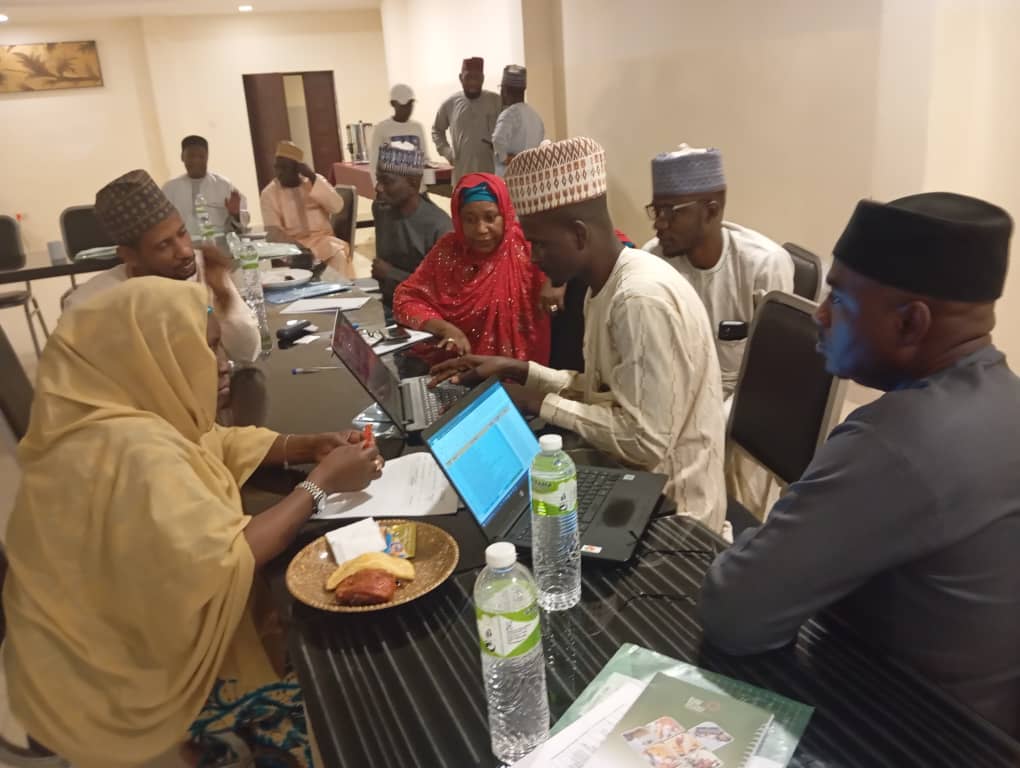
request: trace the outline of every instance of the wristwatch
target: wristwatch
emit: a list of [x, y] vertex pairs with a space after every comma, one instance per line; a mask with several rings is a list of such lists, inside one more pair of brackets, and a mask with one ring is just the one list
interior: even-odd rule
[[316, 484], [308, 479], [295, 486], [306, 491], [312, 498], [315, 510], [321, 512], [323, 508], [325, 500], [328, 494]]

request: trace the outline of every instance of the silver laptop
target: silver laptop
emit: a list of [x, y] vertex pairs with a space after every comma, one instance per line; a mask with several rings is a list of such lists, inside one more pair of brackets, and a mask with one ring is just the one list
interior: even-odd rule
[[375, 401], [390, 420], [404, 433], [421, 431], [436, 421], [446, 408], [467, 391], [464, 387], [446, 384], [433, 388], [428, 387], [429, 375], [399, 380], [342, 312], [338, 310], [334, 326], [331, 346], [334, 353]]

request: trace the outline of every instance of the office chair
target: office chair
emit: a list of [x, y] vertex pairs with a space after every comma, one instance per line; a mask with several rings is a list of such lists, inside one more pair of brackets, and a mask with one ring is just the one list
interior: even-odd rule
[[[36, 299], [32, 294], [30, 282], [26, 281], [24, 290], [8, 291], [0, 293], [0, 309], [23, 307], [32, 341], [37, 357], [42, 353], [35, 326], [35, 320], [37, 319], [45, 338], [48, 338], [48, 329]], [[26, 256], [21, 239], [19, 223], [10, 216], [0, 215], [0, 270], [18, 270], [26, 265]]]
[[17, 355], [6, 334], [0, 329], [0, 371], [4, 372], [0, 379], [0, 412], [7, 421], [16, 440], [20, 441], [27, 432], [33, 395], [33, 387]]
[[69, 259], [73, 262], [79, 252], [93, 248], [116, 246], [112, 238], [105, 232], [95, 215], [93, 205], [81, 205], [67, 208], [61, 213], [60, 220], [61, 233], [65, 249]]
[[[727, 454], [737, 446], [786, 485], [799, 479], [840, 417], [846, 384], [826, 371], [824, 358], [816, 351], [817, 331], [812, 317], [817, 305], [801, 297], [774, 291], [766, 295], [756, 310], [744, 355], [727, 427]], [[728, 499], [728, 517], [736, 530], [759, 522], [734, 499]]]
[[823, 267], [820, 257], [804, 248], [789, 241], [782, 246], [791, 256], [794, 266], [794, 293], [816, 303], [819, 299], [822, 285]]
[[352, 185], [336, 185], [335, 189], [344, 202], [343, 210], [332, 217], [331, 222], [334, 233], [338, 238], [347, 242], [353, 254], [357, 218], [358, 196], [356, 188]]

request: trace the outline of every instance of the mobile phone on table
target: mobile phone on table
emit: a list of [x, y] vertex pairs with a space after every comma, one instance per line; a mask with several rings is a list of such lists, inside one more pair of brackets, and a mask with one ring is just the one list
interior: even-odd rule
[[410, 334], [408, 330], [400, 326], [384, 327], [383, 336], [386, 341], [400, 341], [410, 339]]

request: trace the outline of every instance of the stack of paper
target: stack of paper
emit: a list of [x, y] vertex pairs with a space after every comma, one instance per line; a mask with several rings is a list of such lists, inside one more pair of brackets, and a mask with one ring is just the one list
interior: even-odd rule
[[313, 516], [317, 519], [412, 517], [454, 514], [457, 509], [458, 497], [431, 454], [426, 451], [407, 455], [386, 463], [381, 477], [373, 482], [363, 491], [334, 494], [328, 497], [323, 511]]
[[369, 301], [371, 297], [359, 297], [357, 298], [335, 298], [303, 299], [295, 302], [281, 311], [283, 315], [327, 312], [335, 313], [338, 309], [344, 312], [358, 310]]

